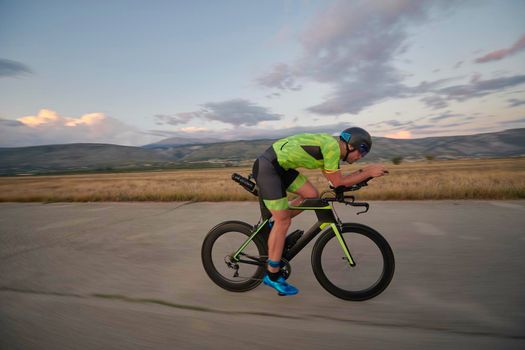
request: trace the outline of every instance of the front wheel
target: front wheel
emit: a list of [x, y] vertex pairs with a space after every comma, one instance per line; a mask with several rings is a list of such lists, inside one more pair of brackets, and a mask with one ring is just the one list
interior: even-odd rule
[[261, 237], [256, 236], [249, 242], [235, 260], [234, 255], [251, 236], [253, 229], [249, 224], [238, 221], [229, 221], [220, 224], [211, 229], [205, 238], [201, 251], [201, 256], [204, 269], [210, 278], [219, 286], [227, 290], [237, 292], [242, 292], [250, 290], [258, 286], [261, 282], [265, 271], [265, 267], [267, 252], [266, 244]]
[[318, 281], [328, 292], [341, 299], [356, 301], [362, 301], [375, 297], [386, 289], [393, 277], [395, 266], [394, 256], [391, 248], [386, 240], [375, 230], [367, 226], [359, 224], [343, 224], [341, 234], [354, 262], [355, 266], [350, 265], [336, 236], [332, 229], [326, 230], [317, 241], [312, 251], [312, 263], [313, 271]]

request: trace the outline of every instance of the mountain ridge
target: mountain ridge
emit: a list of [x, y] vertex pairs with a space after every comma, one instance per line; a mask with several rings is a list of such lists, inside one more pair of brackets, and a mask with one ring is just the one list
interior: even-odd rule
[[[191, 167], [247, 165], [275, 141], [270, 138], [260, 140], [242, 140], [208, 143], [175, 145], [163, 143], [150, 144], [141, 147], [91, 143], [79, 143], [7, 148], [0, 148], [0, 175], [31, 174], [84, 171], [118, 171]], [[405, 140], [374, 137], [372, 150], [364, 161], [388, 161], [395, 157], [401, 157], [408, 160], [413, 160], [429, 158], [442, 159], [525, 156], [525, 128], [470, 135], [444, 136]]]

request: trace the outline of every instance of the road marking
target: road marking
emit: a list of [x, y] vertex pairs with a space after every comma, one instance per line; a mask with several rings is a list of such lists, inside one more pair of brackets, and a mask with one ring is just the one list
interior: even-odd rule
[[412, 224], [415, 228], [418, 233], [423, 235], [432, 236], [445, 236], [446, 234], [447, 233], [436, 226], [432, 224], [424, 222], [413, 222]]

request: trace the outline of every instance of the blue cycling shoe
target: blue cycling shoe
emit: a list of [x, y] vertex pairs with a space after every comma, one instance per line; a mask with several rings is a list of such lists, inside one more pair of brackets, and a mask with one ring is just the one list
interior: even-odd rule
[[263, 283], [273, 288], [279, 292], [277, 293], [281, 296], [294, 295], [298, 293], [299, 291], [297, 288], [287, 283], [284, 277], [280, 276], [277, 280], [278, 281], [272, 281], [268, 275], [265, 275], [263, 279]]

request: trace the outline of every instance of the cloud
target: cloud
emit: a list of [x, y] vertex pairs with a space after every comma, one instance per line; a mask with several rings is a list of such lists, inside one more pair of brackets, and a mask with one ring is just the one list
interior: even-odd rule
[[272, 71], [262, 76], [257, 79], [257, 83], [263, 86], [273, 88], [277, 88], [283, 90], [291, 90], [296, 91], [301, 90], [302, 87], [296, 83], [295, 75], [292, 71], [289, 65], [282, 63], [274, 65]]
[[447, 99], [462, 101], [476, 97], [480, 97], [495, 92], [519, 85], [525, 83], [525, 75], [515, 75], [517, 76], [504, 77], [486, 80], [481, 80], [475, 79], [469, 84], [457, 85], [435, 90], [435, 93]]
[[208, 110], [205, 113], [205, 117], [210, 120], [215, 120], [234, 125], [244, 125], [246, 126], [255, 125], [262, 121], [281, 120], [282, 115], [270, 113], [266, 108], [258, 106], [251, 102], [243, 99], [236, 99], [217, 103], [207, 103], [203, 106]]
[[417, 123], [427, 117], [423, 117], [413, 120], [405, 121], [395, 120], [395, 119], [377, 122], [378, 123], [372, 123], [365, 126], [373, 130], [382, 130], [382, 131], [390, 134], [399, 132], [403, 130], [414, 130], [418, 128]]
[[54, 110], [43, 109], [35, 116], [27, 116], [16, 119], [19, 122], [29, 127], [35, 128], [40, 127], [55, 127], [57, 126], [74, 127], [82, 125], [87, 125], [94, 126], [100, 123], [108, 117], [101, 113], [92, 113], [84, 115], [79, 118], [72, 118], [59, 116]]
[[511, 120], [503, 121], [500, 123], [507, 125], [511, 125], [514, 127], [517, 125], [524, 127], [525, 125], [525, 117], [521, 117], [520, 119]]
[[[223, 140], [238, 140], [243, 139], [247, 140], [262, 139], [276, 139], [300, 133], [318, 133], [339, 134], [341, 131], [355, 125], [348, 122], [340, 122], [340, 123], [311, 126], [269, 127], [262, 128], [241, 126], [231, 130], [220, 130], [214, 131], [213, 137]], [[185, 137], [189, 138], [204, 137], [209, 137], [209, 132], [201, 132], [197, 131], [193, 132], [189, 132], [181, 130], [169, 132], [158, 130], [151, 130], [150, 133], [160, 136], [169, 137]]]
[[[241, 126], [228, 130], [215, 130], [212, 136], [218, 140], [234, 140], [277, 139], [291, 135], [302, 133], [325, 133], [336, 135], [348, 127], [357, 126], [363, 127], [371, 132], [375, 136], [383, 136], [393, 138], [412, 138], [445, 135], [471, 134], [478, 132], [487, 132], [494, 131], [494, 126], [480, 126], [480, 121], [485, 121], [489, 118], [495, 117], [482, 114], [472, 115], [453, 114], [448, 111], [442, 114], [422, 116], [412, 120], [404, 121], [394, 119], [363, 125], [356, 125], [350, 122], [344, 122], [314, 126], [264, 127], [251, 127]], [[209, 137], [209, 132], [192, 129], [188, 130], [171, 131], [152, 130], [148, 133], [163, 137], [201, 138]], [[510, 127], [524, 127], [524, 119], [506, 121], [506, 118], [498, 118], [498, 125], [509, 124]]]
[[394, 66], [394, 58], [407, 50], [407, 27], [428, 20], [430, 10], [437, 7], [446, 8], [452, 5], [455, 1], [444, 2], [435, 0], [394, 0], [382, 2], [376, 1], [347, 1], [341, 0], [335, 2], [316, 17], [300, 37], [303, 53], [292, 65], [281, 63], [274, 66], [271, 72], [256, 80], [262, 86], [289, 90], [303, 80], [329, 84], [334, 88], [334, 92], [322, 103], [308, 108], [309, 111], [323, 115], [336, 115], [344, 113], [356, 114], [368, 107], [387, 99], [406, 96], [408, 89], [401, 83], [405, 77]]
[[[348, 122], [339, 122], [341, 123], [319, 125], [313, 126], [303, 126], [279, 127], [274, 129], [270, 128], [258, 129], [250, 129], [240, 130], [240, 132], [252, 138], [270, 138], [274, 139], [302, 133], [319, 133], [338, 134], [345, 129], [356, 125]], [[235, 134], [231, 133], [231, 138], [236, 138]]]
[[84, 115], [79, 118], [72, 118], [62, 117], [52, 110], [43, 109], [35, 116], [27, 116], [19, 118], [18, 117], [18, 121], [27, 126], [35, 128], [41, 126], [60, 126], [73, 127], [83, 125], [95, 125], [101, 123], [107, 117], [101, 113], [93, 113]]
[[193, 112], [194, 113], [179, 113], [172, 115], [158, 114], [154, 116], [154, 119], [156, 119], [156, 124], [159, 125], [166, 125], [164, 124], [175, 125], [184, 124], [195, 118], [199, 118], [201, 116], [197, 113]]
[[241, 99], [234, 99], [221, 102], [210, 102], [203, 105], [201, 110], [192, 112], [177, 113], [173, 115], [155, 115], [158, 125], [168, 124], [175, 125], [187, 123], [194, 119], [201, 119], [211, 121], [218, 121], [223, 123], [230, 124], [236, 127], [243, 126], [253, 126], [258, 124], [263, 121], [281, 120], [283, 115], [271, 113], [267, 108], [259, 106], [247, 100]]
[[520, 51], [525, 49], [525, 34], [524, 34], [509, 48], [496, 50], [474, 60], [477, 63], [483, 63], [500, 60], [515, 54]]
[[78, 143], [108, 143], [126, 145], [142, 145], [158, 139], [158, 137], [141, 132], [132, 127], [102, 113], [89, 113], [76, 118], [60, 116], [57, 112], [47, 109], [42, 109], [35, 115], [21, 117], [16, 120], [0, 119], [0, 147], [18, 147], [51, 144]]
[[[385, 2], [367, 1], [345, 1], [341, 0], [334, 3], [316, 16], [300, 37], [302, 55], [292, 63], [281, 63], [274, 65], [271, 71], [257, 79], [258, 85], [283, 90], [292, 90], [304, 82], [311, 81], [327, 84], [332, 87], [332, 91], [321, 103], [307, 108], [309, 112], [324, 115], [357, 114], [369, 107], [389, 99], [417, 97], [428, 107], [435, 110], [446, 108], [451, 101], [462, 101], [491, 94], [524, 83], [524, 76], [519, 75], [494, 79], [483, 80], [481, 74], [475, 73], [467, 84], [452, 84], [453, 80], [465, 79], [460, 77], [439, 80], [432, 82], [423, 82], [417, 86], [411, 87], [404, 84], [407, 75], [396, 68], [394, 62], [408, 47], [408, 27], [427, 22], [439, 12], [434, 10], [446, 10], [455, 5], [457, 1], [419, 0], [394, 0]], [[525, 47], [525, 36], [504, 52], [505, 55], [513, 54]], [[465, 61], [456, 61], [454, 68], [461, 68]]]
[[14, 77], [27, 74], [32, 74], [31, 69], [22, 63], [6, 59], [0, 59], [0, 78], [5, 77]]
[[[437, 134], [446, 135], [454, 135], [462, 132], [471, 133], [476, 130], [476, 125], [480, 124], [478, 120], [486, 120], [488, 115], [469, 116], [451, 113], [449, 110], [444, 113], [436, 115], [435, 114], [419, 117], [409, 121], [391, 120], [383, 121], [366, 125], [365, 127], [370, 129], [374, 134], [381, 134], [386, 137], [395, 138], [410, 138], [428, 136], [432, 136]], [[483, 128], [478, 131], [486, 131], [491, 128]]]
[[334, 93], [326, 99], [323, 103], [307, 108], [308, 111], [323, 115], [337, 115], [345, 113], [357, 114], [363, 109], [387, 98], [404, 97], [408, 91], [407, 88], [401, 85], [399, 77], [396, 76], [397, 72], [393, 68], [386, 66], [377, 66], [373, 67], [364, 68], [355, 74], [355, 80], [339, 82], [335, 84], [336, 88]]
[[517, 99], [508, 99], [507, 102], [509, 102], [509, 107], [515, 107], [523, 105], [525, 105], [525, 100]]
[[422, 103], [423, 102], [429, 107], [433, 109], [442, 109], [448, 107], [448, 105], [447, 101], [443, 98], [439, 96], [427, 96], [421, 99]]
[[186, 128], [181, 128], [180, 130], [187, 133], [195, 133], [205, 131], [209, 131], [209, 129], [208, 128], [198, 127], [184, 127]]
[[266, 98], [271, 99], [280, 97], [282, 95], [279, 93], [272, 93], [267, 95], [266, 94]]
[[408, 139], [412, 138], [412, 136], [411, 131], [407, 130], [402, 130], [396, 133], [383, 135], [385, 136], [384, 137], [396, 139]]
[[429, 119], [430, 121], [435, 122], [439, 122], [447, 119], [461, 117], [461, 115], [457, 114], [453, 114], [448, 112], [437, 116], [431, 117]]
[[12, 127], [23, 127], [24, 125], [24, 124], [18, 121], [14, 120], [4, 119], [0, 118], [0, 128], [5, 127], [3, 128]]
[[[441, 109], [447, 107], [449, 102], [454, 101], [463, 101], [474, 98], [484, 96], [523, 84], [525, 83], [525, 75], [520, 75], [496, 78], [494, 79], [482, 80], [480, 74], [474, 74], [468, 83], [464, 84], [460, 84], [445, 86], [456, 78], [451, 79], [441, 80], [434, 82], [424, 82], [415, 87], [405, 89], [406, 94], [414, 96], [422, 94], [428, 95], [420, 100], [432, 109]], [[519, 100], [513, 99], [508, 102], [515, 102]]]
[[370, 124], [368, 125], [373, 126], [380, 126], [384, 125], [392, 127], [399, 127], [407, 124], [405, 123], [403, 123], [397, 120], [385, 120], [387, 121], [382, 121], [378, 123]]

